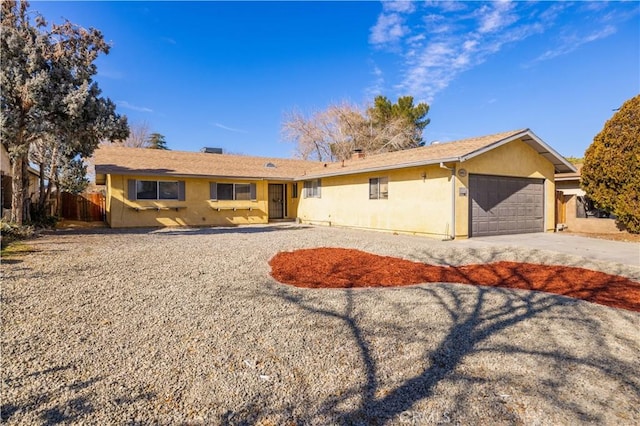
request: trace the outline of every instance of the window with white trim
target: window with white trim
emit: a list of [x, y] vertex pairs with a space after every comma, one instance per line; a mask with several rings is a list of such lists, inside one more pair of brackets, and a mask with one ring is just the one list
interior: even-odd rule
[[369, 199], [388, 199], [388, 177], [380, 177], [374, 178], [369, 179]]
[[304, 181], [304, 198], [321, 198], [321, 179], [315, 179], [308, 181]]

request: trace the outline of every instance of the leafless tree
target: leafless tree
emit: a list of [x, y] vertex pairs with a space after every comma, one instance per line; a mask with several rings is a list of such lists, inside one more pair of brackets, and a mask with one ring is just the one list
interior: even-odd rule
[[150, 131], [150, 125], [146, 122], [138, 122], [130, 125], [129, 128], [130, 132], [128, 137], [123, 140], [112, 142], [105, 140], [101, 142], [101, 145], [109, 145], [139, 148], [148, 148], [150, 145], [149, 141]]
[[350, 158], [355, 148], [371, 154], [392, 151], [415, 147], [415, 127], [408, 119], [401, 117], [390, 119], [384, 126], [374, 125], [368, 111], [357, 106], [346, 102], [338, 105], [331, 105], [325, 110], [315, 112], [307, 117], [299, 111], [293, 111], [286, 116], [282, 128], [283, 139], [294, 143], [296, 147], [295, 154], [298, 158], [322, 161], [338, 161]]

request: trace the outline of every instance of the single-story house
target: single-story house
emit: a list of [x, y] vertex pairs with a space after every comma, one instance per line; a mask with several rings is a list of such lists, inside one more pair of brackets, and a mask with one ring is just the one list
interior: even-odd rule
[[555, 180], [557, 195], [557, 223], [558, 229], [563, 230], [565, 229], [571, 232], [590, 233], [616, 233], [623, 232], [617, 228], [615, 217], [601, 210], [597, 209], [581, 187], [580, 184], [582, 164], [575, 164], [576, 172], [568, 173], [560, 173], [555, 175]]
[[102, 147], [95, 153], [96, 183], [106, 185], [107, 223], [113, 227], [224, 225], [262, 223], [282, 219], [297, 220], [302, 223], [349, 227], [450, 238], [465, 238], [474, 236], [553, 231], [555, 227], [555, 173], [575, 172], [575, 167], [528, 129], [525, 129], [394, 152], [372, 155], [355, 154], [350, 160], [324, 163], [311, 161], [191, 152], [166, 151], [118, 147]]
[[[12, 163], [7, 149], [4, 144], [0, 143], [0, 207], [2, 211], [2, 217], [7, 218], [9, 217], [12, 205], [12, 186], [13, 180]], [[27, 170], [29, 182], [29, 187], [28, 191], [30, 198], [34, 203], [37, 198], [39, 187], [39, 171], [30, 166], [27, 166]]]

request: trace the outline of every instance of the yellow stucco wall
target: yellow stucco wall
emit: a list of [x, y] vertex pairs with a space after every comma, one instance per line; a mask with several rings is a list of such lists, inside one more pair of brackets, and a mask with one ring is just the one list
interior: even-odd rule
[[527, 144], [518, 139], [465, 162], [455, 164], [457, 172], [462, 168], [467, 171], [467, 176], [461, 177], [457, 173], [456, 180], [456, 238], [468, 238], [469, 226], [469, 197], [460, 197], [458, 188], [463, 187], [468, 189], [469, 179], [469, 174], [478, 174], [506, 176], [544, 179], [544, 185], [545, 197], [544, 201], [545, 221], [545, 231], [554, 232], [555, 199], [554, 166]]
[[4, 175], [12, 175], [11, 163], [10, 161], [9, 154], [4, 145], [0, 144], [0, 173]]
[[[419, 234], [440, 238], [449, 237], [452, 226], [452, 191], [451, 172], [436, 165], [322, 178], [321, 198], [303, 198], [303, 182], [297, 182], [299, 197], [293, 197], [293, 182], [270, 182], [286, 184], [287, 205], [285, 218], [299, 218], [301, 222]], [[181, 178], [185, 183], [185, 201], [165, 200], [143, 200], [131, 201], [127, 199], [127, 179], [158, 180], [154, 177], [107, 175], [107, 220], [112, 227], [237, 225], [269, 222], [268, 180], [237, 180], [215, 179], [219, 183], [256, 183], [257, 201], [209, 201], [209, 183], [214, 180], [199, 178]], [[554, 166], [524, 142], [514, 141], [462, 163], [447, 163], [446, 167], [456, 167], [455, 186], [455, 238], [467, 238], [469, 230], [469, 206], [468, 187], [470, 174], [480, 174], [544, 179], [545, 202], [545, 230], [554, 231]], [[389, 199], [369, 200], [369, 178], [387, 177], [389, 181]], [[467, 188], [467, 196], [460, 195], [460, 188]], [[459, 176], [462, 168], [467, 172], [465, 176]], [[158, 207], [162, 210], [142, 210]]]
[[[445, 239], [451, 234], [452, 220], [452, 193], [451, 172], [436, 165], [380, 172], [322, 178], [321, 198], [301, 198], [297, 214], [302, 222], [419, 234]], [[456, 167], [456, 172], [463, 168], [468, 172], [465, 177], [455, 176], [455, 238], [467, 238], [469, 234], [469, 199], [468, 194], [469, 174], [481, 174], [545, 179], [545, 230], [554, 231], [554, 166], [525, 143], [518, 140], [497, 148], [463, 163], [446, 163], [446, 167]], [[385, 200], [369, 200], [369, 179], [376, 177], [389, 177], [389, 198]], [[460, 196], [460, 188], [467, 188], [467, 196]]]
[[[404, 169], [353, 175], [322, 178], [321, 198], [301, 198], [298, 210], [298, 216], [301, 222], [341, 226], [430, 235], [436, 237], [445, 237], [449, 231], [451, 212], [451, 185], [449, 179], [450, 172], [435, 166], [424, 166]], [[369, 200], [369, 178], [389, 177], [388, 199]], [[426, 172], [426, 178], [421, 177]], [[299, 187], [303, 186], [301, 181]]]
[[[242, 180], [190, 178], [168, 179], [139, 175], [135, 176], [107, 175], [107, 197], [106, 204], [108, 225], [115, 228], [125, 227], [170, 226], [231, 226], [235, 225], [268, 223], [268, 206], [267, 191], [269, 182], [258, 180]], [[128, 179], [149, 180], [178, 180], [185, 181], [185, 200], [139, 200], [133, 201], [127, 199]], [[243, 200], [222, 200], [214, 201], [210, 200], [210, 190], [209, 183], [214, 181], [220, 183], [256, 183], [256, 189], [257, 201]], [[291, 207], [296, 204], [291, 202], [290, 182], [287, 189], [289, 201], [288, 217], [295, 218], [296, 211]], [[143, 210], [146, 208], [159, 208], [162, 210]]]

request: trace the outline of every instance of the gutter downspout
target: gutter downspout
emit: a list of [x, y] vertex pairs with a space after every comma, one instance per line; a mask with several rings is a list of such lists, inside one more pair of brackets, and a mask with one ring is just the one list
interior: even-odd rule
[[455, 239], [456, 220], [455, 185], [455, 167], [451, 168], [445, 166], [444, 162], [440, 162], [440, 168], [445, 169], [451, 171], [451, 182], [452, 186], [451, 193], [451, 228], [449, 237], [451, 241]]

